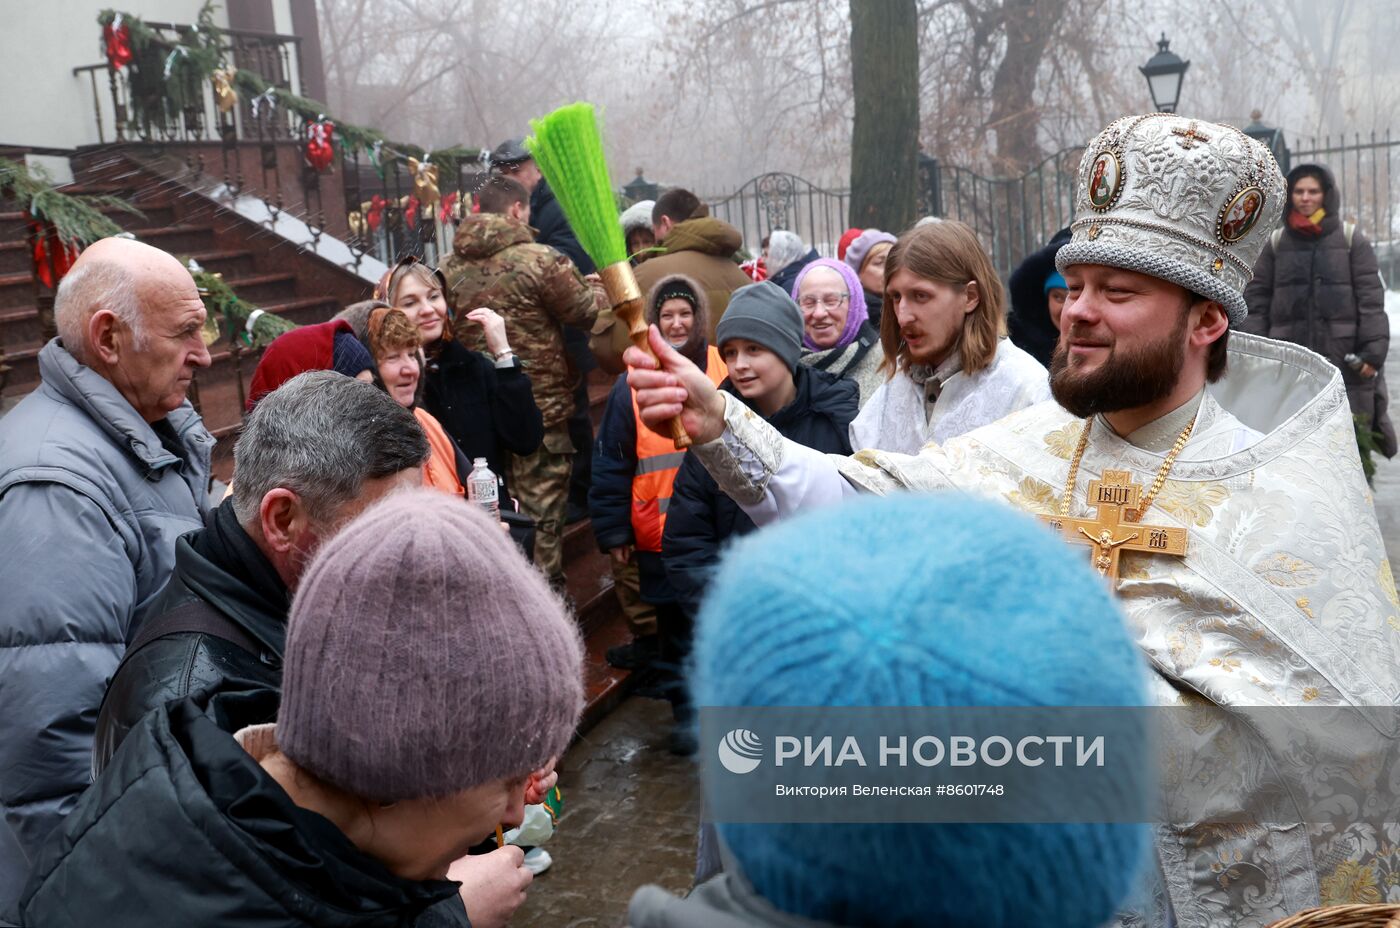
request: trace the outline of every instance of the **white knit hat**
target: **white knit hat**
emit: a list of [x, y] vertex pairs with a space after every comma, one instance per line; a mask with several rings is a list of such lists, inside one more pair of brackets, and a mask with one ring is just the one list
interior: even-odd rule
[[625, 235], [638, 228], [652, 229], [652, 213], [655, 204], [655, 200], [641, 200], [629, 207], [620, 214], [620, 223]]

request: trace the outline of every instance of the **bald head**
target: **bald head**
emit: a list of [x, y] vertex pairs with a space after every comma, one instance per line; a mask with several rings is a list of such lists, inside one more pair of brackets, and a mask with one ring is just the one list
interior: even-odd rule
[[55, 297], [55, 324], [66, 349], [82, 362], [87, 358], [88, 324], [94, 313], [104, 309], [112, 313], [134, 333], [138, 348], [144, 341], [143, 308], [148, 302], [147, 291], [185, 288], [197, 300], [198, 294], [190, 274], [173, 256], [152, 246], [129, 239], [106, 238], [87, 247], [61, 282]]
[[205, 309], [189, 271], [170, 254], [135, 240], [108, 237], [86, 248], [60, 284], [55, 299], [55, 321], [65, 349], [78, 360], [112, 382], [147, 421], [157, 421], [182, 403], [196, 367], [209, 365], [209, 355], [202, 338]]

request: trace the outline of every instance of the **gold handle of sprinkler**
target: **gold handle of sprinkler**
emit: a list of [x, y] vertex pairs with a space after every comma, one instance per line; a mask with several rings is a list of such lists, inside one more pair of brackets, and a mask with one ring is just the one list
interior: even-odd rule
[[[615, 317], [626, 325], [629, 338], [633, 344], [655, 358], [648, 340], [648, 330], [644, 318], [644, 300], [630, 264], [624, 261], [600, 269], [599, 274], [610, 299]], [[688, 448], [692, 442], [679, 417], [674, 417], [669, 422], [670, 436], [678, 450]]]

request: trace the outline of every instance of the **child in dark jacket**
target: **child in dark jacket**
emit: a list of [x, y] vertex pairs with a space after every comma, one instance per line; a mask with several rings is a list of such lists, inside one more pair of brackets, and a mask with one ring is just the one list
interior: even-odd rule
[[[770, 282], [761, 282], [736, 290], [717, 330], [717, 342], [730, 376], [719, 387], [736, 396], [790, 439], [824, 453], [851, 454], [847, 428], [859, 409], [857, 383], [799, 363], [803, 330], [802, 314], [789, 295]], [[687, 455], [675, 482], [662, 543], [662, 556], [667, 576], [688, 622], [669, 660], [682, 664], [689, 650], [690, 626], [709, 578], [729, 538], [751, 532], [756, 525], [733, 501], [723, 494], [697, 457]], [[689, 721], [689, 711], [682, 694], [677, 721]]]

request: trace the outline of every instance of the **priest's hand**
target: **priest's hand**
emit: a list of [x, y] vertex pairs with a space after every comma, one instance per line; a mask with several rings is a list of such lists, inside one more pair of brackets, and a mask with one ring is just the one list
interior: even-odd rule
[[667, 434], [667, 421], [678, 415], [695, 445], [717, 439], [724, 431], [725, 399], [706, 374], [673, 348], [654, 325], [648, 328], [649, 344], [657, 359], [634, 346], [627, 348], [622, 360], [629, 366], [628, 383], [636, 392], [638, 407], [643, 423], [660, 434]]

